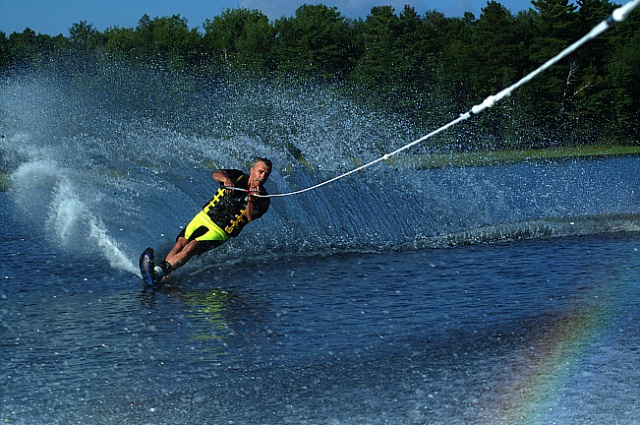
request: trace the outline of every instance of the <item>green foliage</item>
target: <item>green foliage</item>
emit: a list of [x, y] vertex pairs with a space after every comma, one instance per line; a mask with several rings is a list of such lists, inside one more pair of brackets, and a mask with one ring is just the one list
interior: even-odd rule
[[350, 36], [349, 23], [342, 17], [335, 7], [331, 8], [321, 5], [304, 5], [297, 9], [295, 17], [278, 19], [275, 23], [276, 37], [276, 53], [278, 64], [278, 69], [283, 72], [289, 72], [308, 77], [317, 77], [330, 80], [344, 78], [353, 68], [352, 46]]
[[246, 9], [228, 9], [212, 20], [206, 20], [204, 27], [205, 31], [203, 38], [204, 47], [219, 64], [230, 66], [246, 66], [255, 70], [271, 70], [273, 66], [273, 52], [275, 36], [275, 30], [269, 23], [267, 16], [258, 11], [250, 11]]
[[494, 93], [511, 84], [517, 77], [521, 77], [520, 65], [524, 60], [524, 54], [520, 45], [521, 36], [518, 32], [518, 28], [514, 24], [514, 18], [505, 7], [494, 1], [490, 1], [484, 9], [472, 32], [469, 45], [472, 66], [466, 68], [478, 71], [468, 77], [476, 83], [474, 88], [483, 96]]
[[[497, 1], [490, 0], [478, 18], [468, 12], [461, 18], [449, 18], [433, 10], [421, 16], [410, 5], [397, 12], [390, 6], [375, 6], [364, 19], [345, 19], [336, 8], [319, 4], [300, 6], [293, 17], [283, 17], [272, 23], [260, 10], [228, 9], [204, 22], [201, 30], [189, 27], [187, 20], [178, 15], [154, 18], [144, 15], [135, 28], [111, 27], [100, 33], [87, 20], [71, 25], [68, 37], [37, 34], [28, 28], [21, 33], [0, 34], [0, 75], [9, 75], [36, 69], [63, 68], [65, 76], [85, 78], [89, 85], [101, 84], [111, 64], [141, 65], [208, 77], [220, 76], [222, 71], [239, 69], [257, 75], [276, 75], [284, 81], [320, 81], [342, 84], [358, 101], [399, 113], [426, 129], [452, 118], [531, 72], [608, 17], [617, 6], [608, 0], [577, 0], [577, 6], [567, 0], [532, 0], [532, 9], [514, 15]], [[640, 134], [640, 11], [634, 11], [627, 20], [601, 35], [503, 101], [503, 105], [469, 123], [471, 137], [459, 136], [438, 143], [458, 150], [598, 144], [607, 139], [638, 144]], [[177, 107], [188, 104], [188, 94], [197, 90], [194, 85], [174, 94]]]
[[[532, 25], [533, 36], [529, 50], [529, 56], [534, 67], [541, 65], [564, 49], [579, 37], [576, 28], [575, 6], [568, 5], [568, 0], [533, 0], [532, 3], [539, 12], [533, 16]], [[570, 63], [560, 63], [552, 68], [545, 74], [545, 78], [539, 81], [539, 86], [544, 90], [535, 99], [533, 106], [542, 111], [548, 117], [557, 119], [562, 110], [563, 105], [566, 100], [567, 90], [574, 78], [575, 67]]]

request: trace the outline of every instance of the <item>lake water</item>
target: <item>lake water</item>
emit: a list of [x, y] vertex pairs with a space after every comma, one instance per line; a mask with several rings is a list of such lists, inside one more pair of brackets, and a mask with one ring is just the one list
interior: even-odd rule
[[144, 292], [137, 275], [111, 267], [102, 258], [74, 257], [44, 236], [38, 228], [24, 225], [12, 215], [11, 194], [2, 193], [2, 280], [0, 286], [2, 327], [2, 419], [10, 423], [110, 423], [409, 424], [537, 424], [636, 423], [640, 413], [639, 327], [640, 237], [636, 215], [608, 218], [608, 232], [384, 252], [334, 252], [278, 254], [277, 258], [249, 258], [231, 262], [220, 259], [214, 266], [203, 259], [177, 273], [170, 286]]
[[[221, 166], [243, 168], [253, 153], [271, 157], [276, 165], [267, 187], [273, 194], [301, 188], [351, 168], [356, 148], [363, 157], [376, 155], [357, 135], [340, 130], [388, 131], [388, 122], [367, 128], [367, 117], [345, 112], [344, 129], [329, 128], [316, 109], [297, 133], [288, 135], [312, 166], [294, 160], [281, 146], [256, 141], [248, 125], [233, 121], [246, 94], [215, 103], [220, 133], [238, 131], [230, 136], [201, 135], [184, 116], [173, 129], [159, 127], [128, 104], [122, 106], [131, 116], [105, 106], [79, 89], [70, 92], [36, 81], [5, 81], [3, 88], [5, 139], [1, 142], [4, 166], [12, 174], [10, 190], [0, 193], [0, 333], [0, 421], [14, 424], [637, 424], [640, 416], [639, 328], [640, 270], [640, 157], [429, 170], [386, 164], [299, 197], [274, 198], [270, 212], [229, 243], [197, 259], [173, 275], [169, 285], [145, 291], [137, 274], [137, 257], [146, 246], [154, 246], [160, 255], [169, 249], [176, 234], [212, 193], [211, 170]], [[272, 106], [276, 121], [308, 116], [284, 113], [309, 107], [283, 102]], [[272, 92], [257, 103], [275, 102]], [[323, 150], [312, 144], [332, 139]]]

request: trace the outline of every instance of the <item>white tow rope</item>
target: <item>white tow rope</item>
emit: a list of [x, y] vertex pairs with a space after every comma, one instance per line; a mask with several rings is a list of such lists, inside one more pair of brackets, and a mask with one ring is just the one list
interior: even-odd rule
[[307, 188], [291, 192], [279, 194], [261, 195], [256, 194], [255, 197], [286, 197], [301, 194], [321, 187], [346, 177], [387, 159], [395, 155], [425, 141], [443, 131], [493, 106], [499, 101], [508, 96], [515, 90], [530, 81], [544, 71], [551, 67], [589, 41], [595, 38], [618, 22], [624, 21], [632, 10], [640, 4], [640, 0], [634, 0], [618, 8], [606, 19], [594, 27], [591, 31], [530, 73], [512, 85], [494, 95], [489, 96], [481, 103], [474, 106], [467, 112], [450, 122], [422, 137], [380, 157], [370, 162], [337, 176]]

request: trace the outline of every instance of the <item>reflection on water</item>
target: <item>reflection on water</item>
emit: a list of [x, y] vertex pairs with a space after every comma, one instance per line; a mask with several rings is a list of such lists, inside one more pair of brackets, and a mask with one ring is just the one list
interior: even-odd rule
[[247, 322], [238, 320], [238, 312], [247, 308], [247, 304], [241, 305], [232, 305], [237, 298], [228, 292], [219, 290], [205, 292], [197, 291], [184, 295], [184, 302], [190, 307], [192, 311], [188, 317], [205, 322], [200, 332], [193, 335], [193, 338], [200, 340], [212, 340], [222, 342], [226, 344], [226, 340], [232, 337], [236, 334], [237, 326]]
[[237, 290], [189, 288], [193, 285], [177, 276], [173, 276], [175, 281], [151, 288], [145, 288], [140, 296], [143, 304], [153, 309], [162, 308], [157, 301], [167, 298], [182, 304], [181, 310], [188, 336], [195, 351], [201, 355], [205, 354], [214, 358], [221, 356], [231, 358], [244, 357], [249, 346], [257, 344], [253, 339], [273, 339], [274, 335], [268, 326], [271, 314], [265, 298], [254, 292]]

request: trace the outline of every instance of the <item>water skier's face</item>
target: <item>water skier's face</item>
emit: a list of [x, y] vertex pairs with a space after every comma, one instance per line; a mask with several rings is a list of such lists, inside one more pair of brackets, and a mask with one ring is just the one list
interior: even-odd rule
[[271, 170], [263, 161], [258, 161], [250, 170], [250, 181], [249, 179], [250, 186], [260, 186], [264, 184], [268, 180]]

